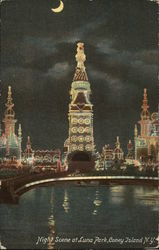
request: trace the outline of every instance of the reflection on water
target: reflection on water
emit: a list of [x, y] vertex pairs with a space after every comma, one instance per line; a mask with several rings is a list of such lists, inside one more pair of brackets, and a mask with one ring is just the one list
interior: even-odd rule
[[102, 200], [100, 200], [100, 194], [99, 190], [96, 190], [95, 194], [95, 198], [93, 204], [94, 202], [94, 206], [95, 206], [93, 211], [93, 215], [97, 215], [98, 211], [98, 206], [99, 208], [102, 202]]
[[[37, 188], [26, 193], [21, 197], [19, 205], [0, 205], [0, 239], [7, 248], [12, 249], [63, 249], [64, 245], [66, 249], [76, 249], [76, 245], [60, 243], [55, 242], [56, 236], [60, 237], [71, 238], [79, 237], [92, 238], [97, 236], [102, 237], [108, 237], [121, 238], [129, 236], [134, 237], [152, 236], [156, 239], [159, 214], [158, 191], [156, 188], [135, 186], [88, 187], [62, 186], [51, 187]], [[85, 243], [81, 248], [93, 248], [94, 246]], [[36, 244], [38, 237], [45, 239]], [[105, 247], [105, 245], [96, 245], [97, 248]], [[118, 247], [123, 248], [121, 245], [114, 245]]]
[[113, 186], [115, 187], [110, 187], [111, 196], [110, 197], [112, 203], [115, 204], [121, 204], [123, 202], [124, 196], [123, 197], [124, 190], [124, 186]]
[[156, 196], [157, 197], [159, 196], [159, 192], [158, 189], [154, 189], [150, 187], [145, 193], [145, 191], [144, 187], [141, 186], [139, 187], [138, 188], [134, 190], [134, 193], [137, 198], [152, 198]]
[[64, 210], [67, 214], [70, 208], [69, 205], [69, 202], [68, 193], [66, 189], [64, 192], [64, 200], [62, 205], [64, 209]]
[[158, 199], [159, 201], [159, 193], [158, 189], [155, 189], [151, 188], [147, 189], [147, 191], [146, 193], [144, 189], [142, 186], [140, 187], [134, 191], [135, 196], [136, 198], [136, 202], [146, 206], [148, 206], [152, 207], [152, 210], [157, 211], [159, 212]]
[[55, 222], [53, 212], [53, 192], [51, 192], [50, 203], [51, 207], [51, 211], [50, 216], [48, 219], [49, 232], [48, 243], [48, 249], [52, 250], [56, 248], [54, 248], [55, 244], [54, 239], [55, 241]]

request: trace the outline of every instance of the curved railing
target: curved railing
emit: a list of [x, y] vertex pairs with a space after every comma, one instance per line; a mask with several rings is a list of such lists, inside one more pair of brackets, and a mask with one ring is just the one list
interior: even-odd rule
[[79, 181], [83, 182], [90, 181], [99, 181], [106, 180], [110, 181], [120, 180], [126, 181], [126, 180], [131, 182], [131, 180], [138, 181], [138, 184], [140, 180], [142, 185], [143, 181], [142, 183], [143, 180], [148, 181], [154, 181], [158, 184], [155, 185], [159, 185], [159, 177], [144, 177], [126, 176], [72, 176], [68, 176], [66, 177], [50, 178], [42, 180], [34, 181], [26, 184], [16, 190], [15, 191], [16, 194], [21, 193], [22, 190], [27, 189], [33, 188], [33, 187], [53, 182], [71, 182]]

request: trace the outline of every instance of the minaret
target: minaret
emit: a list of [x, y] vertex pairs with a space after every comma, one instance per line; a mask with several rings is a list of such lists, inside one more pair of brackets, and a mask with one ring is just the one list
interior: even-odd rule
[[22, 140], [22, 133], [21, 124], [19, 124], [18, 132], [18, 136], [19, 148], [19, 158], [21, 161], [22, 151], [22, 146], [21, 148]]
[[14, 105], [12, 102], [12, 97], [11, 86], [9, 86], [8, 89], [8, 96], [6, 106], [5, 116], [3, 120], [5, 127], [5, 136], [8, 137], [11, 131], [11, 134], [15, 134], [15, 124], [17, 120], [15, 118], [15, 113], [13, 109]]
[[137, 124], [135, 124], [134, 133], [134, 134], [135, 139], [138, 135], [138, 131]]
[[86, 56], [84, 52], [84, 44], [80, 42], [77, 45], [77, 53], [75, 57], [77, 62], [77, 66], [75, 72], [72, 84], [70, 93], [71, 97], [71, 102], [69, 106], [69, 112], [68, 116], [69, 120], [69, 128], [68, 149], [68, 153], [71, 153], [75, 151], [87, 151], [93, 153], [94, 151], [94, 146], [93, 123], [93, 110], [92, 108], [93, 106], [90, 101], [90, 95], [91, 91], [90, 88], [90, 84], [88, 81], [87, 73], [86, 72], [84, 63], [86, 59]]
[[134, 138], [135, 152], [135, 158], [137, 161], [137, 143], [138, 131], [137, 124], [135, 124], [134, 133]]
[[27, 142], [26, 146], [27, 152], [30, 152], [31, 148], [31, 143], [30, 136], [27, 137]]
[[144, 91], [143, 100], [142, 108], [141, 117], [141, 121], [140, 119], [139, 123], [141, 127], [141, 137], [149, 137], [151, 132], [151, 126], [150, 113], [148, 109], [149, 109], [147, 94], [147, 90], [145, 87]]
[[26, 158], [28, 158], [32, 157], [33, 151], [32, 150], [30, 136], [28, 136], [27, 139], [26, 148], [24, 153]]

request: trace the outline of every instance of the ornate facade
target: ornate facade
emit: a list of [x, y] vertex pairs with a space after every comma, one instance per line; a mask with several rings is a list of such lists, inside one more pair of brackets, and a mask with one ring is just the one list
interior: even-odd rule
[[22, 134], [21, 126], [19, 123], [18, 133], [16, 136], [15, 125], [17, 121], [15, 118], [15, 113], [13, 109], [14, 105], [12, 101], [12, 97], [11, 86], [9, 86], [8, 89], [8, 96], [6, 106], [5, 115], [3, 120], [4, 126], [4, 133], [1, 128], [0, 135], [0, 157], [2, 161], [8, 159], [13, 159], [21, 160], [21, 152]]
[[77, 52], [76, 57], [77, 65], [70, 92], [71, 98], [71, 102], [69, 106], [69, 112], [68, 116], [69, 122], [69, 136], [65, 143], [64, 147], [67, 152], [71, 153], [75, 151], [83, 151], [91, 153], [94, 152], [94, 148], [95, 148], [94, 144], [93, 127], [93, 106], [90, 101], [90, 96], [91, 92], [90, 85], [85, 68], [84, 61], [85, 63], [86, 57], [84, 51], [84, 43], [77, 43]]
[[136, 124], [135, 127], [134, 133], [135, 149], [135, 159], [140, 161], [142, 162], [146, 162], [150, 161], [155, 162], [159, 161], [159, 106], [158, 108], [158, 112], [155, 112], [151, 115], [149, 111], [148, 101], [147, 94], [147, 89], [144, 89], [144, 95], [143, 102], [142, 106], [141, 119], [139, 122], [140, 126], [140, 130], [138, 135], [138, 129]]
[[113, 150], [110, 146], [109, 144], [107, 145], [105, 145], [102, 150], [101, 158], [104, 164], [104, 168], [111, 167], [113, 163]]
[[57, 163], [57, 162], [60, 158], [62, 156], [60, 156], [61, 154], [59, 149], [55, 150], [35, 150], [34, 153], [34, 165], [42, 165], [40, 166], [45, 165], [43, 166], [48, 165], [49, 165]]
[[119, 162], [120, 163], [124, 161], [124, 153], [120, 145], [119, 136], [117, 136], [117, 139], [115, 145], [115, 149], [111, 148], [109, 144], [104, 146], [102, 150], [101, 157], [101, 162], [103, 163], [104, 169], [106, 169], [113, 166], [115, 162]]

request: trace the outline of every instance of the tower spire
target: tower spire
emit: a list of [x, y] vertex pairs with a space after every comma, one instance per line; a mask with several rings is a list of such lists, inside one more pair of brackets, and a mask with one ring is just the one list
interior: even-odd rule
[[143, 104], [142, 107], [143, 111], [147, 111], [149, 107], [148, 104], [147, 91], [146, 87], [145, 89], [144, 87], [144, 95], [142, 96], [144, 96], [143, 100]]
[[13, 116], [13, 118], [15, 114], [13, 110], [14, 105], [12, 101], [12, 97], [11, 86], [8, 86], [8, 92], [7, 103], [5, 104], [7, 108], [5, 114], [11, 116]]
[[141, 128], [141, 137], [145, 137], [150, 136], [151, 130], [151, 117], [150, 113], [148, 109], [149, 109], [147, 94], [147, 89], [145, 88], [144, 87], [143, 103], [141, 107], [142, 107], [142, 111], [140, 117], [141, 115], [141, 120], [139, 121]]
[[27, 159], [31, 157], [32, 157], [33, 153], [32, 146], [31, 148], [31, 143], [30, 136], [28, 136], [27, 139], [26, 148], [24, 152], [25, 158]]
[[147, 94], [147, 90], [145, 87], [144, 89], [143, 102], [142, 107], [141, 118], [142, 120], [146, 120], [150, 118], [150, 114], [148, 109], [149, 109], [148, 101]]
[[120, 145], [119, 136], [117, 136], [116, 144], [116, 148], [120, 148]]
[[5, 112], [5, 116], [3, 120], [3, 121], [5, 125], [5, 135], [8, 136], [11, 132], [11, 134], [15, 134], [15, 124], [17, 120], [15, 118], [15, 113], [13, 109], [14, 105], [12, 101], [12, 97], [11, 86], [8, 86], [8, 92], [7, 103], [5, 104], [6, 108]]
[[27, 139], [27, 143], [26, 147], [29, 151], [31, 148], [31, 143], [30, 136], [28, 136]]
[[73, 81], [88, 81], [87, 72], [86, 74], [84, 62], [86, 61], [86, 56], [84, 52], [84, 43], [80, 42], [78, 43], [77, 44], [77, 53], [75, 57], [77, 62], [77, 65]]

